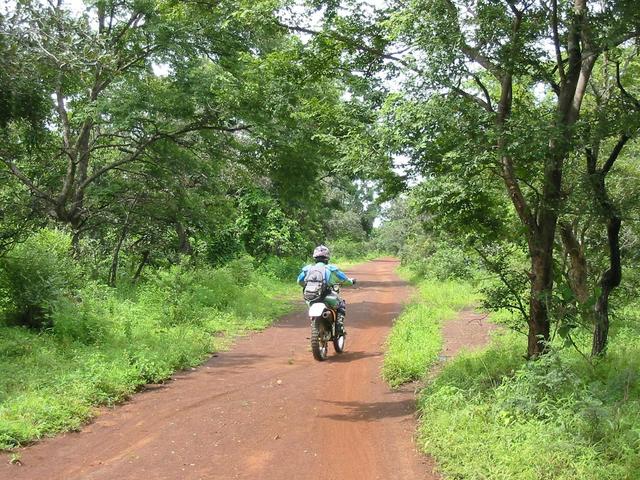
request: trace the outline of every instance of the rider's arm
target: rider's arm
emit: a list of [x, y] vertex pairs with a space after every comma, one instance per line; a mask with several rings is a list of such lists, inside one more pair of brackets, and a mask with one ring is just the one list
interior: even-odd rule
[[300, 273], [297, 278], [297, 281], [298, 285], [303, 286], [304, 286], [304, 281], [306, 274], [306, 269], [303, 269]]
[[346, 274], [339, 269], [335, 268], [332, 273], [334, 273], [338, 281], [341, 285], [345, 285], [349, 286], [353, 285], [353, 280], [349, 278]]

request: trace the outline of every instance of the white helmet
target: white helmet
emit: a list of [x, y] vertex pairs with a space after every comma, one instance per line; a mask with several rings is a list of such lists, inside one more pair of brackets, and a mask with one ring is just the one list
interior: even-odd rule
[[314, 259], [320, 258], [324, 258], [328, 260], [329, 260], [330, 256], [330, 253], [329, 248], [324, 245], [319, 245], [314, 249], [313, 256]]

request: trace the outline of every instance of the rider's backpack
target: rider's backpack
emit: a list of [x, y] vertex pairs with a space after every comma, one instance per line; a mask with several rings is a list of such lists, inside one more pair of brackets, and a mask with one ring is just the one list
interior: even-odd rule
[[327, 284], [325, 276], [326, 266], [322, 265], [315, 265], [310, 267], [306, 274], [303, 294], [304, 299], [308, 301], [314, 301], [319, 299], [327, 292]]

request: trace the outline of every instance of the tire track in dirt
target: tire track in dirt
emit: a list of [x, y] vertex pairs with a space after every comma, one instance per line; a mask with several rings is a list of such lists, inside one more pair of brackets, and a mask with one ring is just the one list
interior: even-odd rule
[[231, 350], [211, 359], [196, 371], [177, 374], [171, 382], [151, 387], [122, 406], [102, 412], [95, 421], [78, 432], [62, 435], [21, 450], [22, 466], [3, 464], [0, 468], [0, 479], [131, 480], [193, 479], [328, 480], [412, 480], [435, 479], [430, 460], [417, 453], [413, 439], [416, 425], [413, 386], [391, 392], [380, 377], [384, 341], [394, 318], [399, 314], [410, 293], [410, 288], [394, 274], [397, 260], [381, 259], [346, 270], [349, 275], [358, 278], [360, 287], [353, 290], [345, 288], [342, 292], [348, 303], [347, 326], [347, 351], [341, 355], [331, 354], [326, 362], [313, 361], [309, 348], [309, 325], [304, 311], [287, 316], [270, 329], [241, 338]]

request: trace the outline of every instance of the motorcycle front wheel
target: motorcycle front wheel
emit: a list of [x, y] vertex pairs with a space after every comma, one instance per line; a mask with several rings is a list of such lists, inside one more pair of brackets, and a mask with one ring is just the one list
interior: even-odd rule
[[321, 318], [316, 317], [312, 319], [311, 326], [311, 348], [314, 358], [319, 361], [323, 361], [327, 358], [328, 348], [328, 342], [325, 338], [325, 331], [323, 322]]
[[345, 335], [341, 335], [333, 337], [333, 342], [334, 348], [337, 353], [343, 353], [345, 348], [346, 339]]

